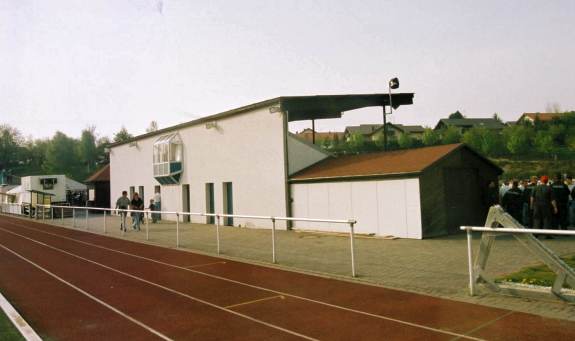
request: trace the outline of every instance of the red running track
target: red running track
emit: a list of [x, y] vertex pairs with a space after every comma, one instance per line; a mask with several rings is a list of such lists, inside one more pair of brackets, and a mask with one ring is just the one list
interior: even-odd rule
[[0, 290], [42, 337], [59, 340], [94, 339], [102, 340], [151, 339], [223, 339], [227, 340], [296, 339], [363, 340], [375, 339], [426, 340], [478, 339], [501, 340], [518, 339], [575, 340], [575, 323], [389, 289], [330, 279], [133, 242], [44, 224], [12, 217], [0, 216]]

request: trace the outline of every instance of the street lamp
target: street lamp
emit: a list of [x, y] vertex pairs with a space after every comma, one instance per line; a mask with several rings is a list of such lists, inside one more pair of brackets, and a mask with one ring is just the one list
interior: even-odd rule
[[[389, 100], [390, 112], [389, 114], [392, 114], [393, 108], [392, 104], [392, 100], [391, 89], [395, 89], [399, 88], [399, 81], [397, 77], [393, 77], [395, 78], [390, 79], [388, 83]], [[384, 151], [387, 151], [387, 125], [386, 120], [385, 103], [383, 106], [383, 124], [384, 146]]]

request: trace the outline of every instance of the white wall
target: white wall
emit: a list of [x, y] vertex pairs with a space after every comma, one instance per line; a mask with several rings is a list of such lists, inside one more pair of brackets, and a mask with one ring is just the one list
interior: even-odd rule
[[289, 170], [289, 175], [293, 174], [330, 156], [318, 148], [314, 148], [313, 146], [309, 145], [305, 142], [290, 134], [288, 137], [288, 148]]
[[[209, 182], [214, 183], [215, 211], [219, 213], [223, 212], [223, 182], [233, 182], [233, 208], [235, 214], [286, 216], [282, 113], [270, 113], [268, 107], [217, 120], [217, 128], [207, 129], [204, 124], [184, 128], [179, 130], [184, 146], [183, 175], [179, 185], [161, 185], [162, 210], [171, 211], [182, 211], [182, 184], [190, 184], [190, 206], [192, 212], [206, 212], [205, 184]], [[125, 144], [113, 148], [110, 155], [111, 201], [113, 206], [123, 190], [129, 191], [129, 187], [145, 186], [145, 203], [147, 207], [155, 186], [160, 184], [153, 178], [152, 145], [161, 135], [137, 141], [137, 148]], [[234, 219], [234, 225], [270, 227], [272, 223], [265, 221]], [[197, 222], [205, 222], [205, 218], [198, 217], [191, 220]], [[278, 228], [286, 225], [278, 223]]]
[[[22, 177], [21, 180], [22, 189], [25, 191], [31, 190], [35, 190], [50, 193], [55, 195], [51, 199], [52, 202], [66, 202], [66, 175], [42, 175], [40, 176], [30, 176]], [[45, 178], [56, 178], [57, 182], [52, 189], [44, 189], [41, 183], [40, 184], [40, 180]], [[19, 198], [19, 202], [30, 202], [30, 193], [26, 192], [21, 194]]]
[[[331, 219], [356, 219], [355, 232], [367, 234], [371, 233], [381, 236], [392, 235], [396, 237], [422, 239], [422, 234], [419, 183], [419, 179], [402, 179], [398, 180], [309, 183], [291, 184], [293, 202], [292, 211], [294, 217], [320, 218]], [[344, 232], [349, 232], [349, 227], [344, 224], [336, 224], [296, 222], [294, 228], [325, 231]]]

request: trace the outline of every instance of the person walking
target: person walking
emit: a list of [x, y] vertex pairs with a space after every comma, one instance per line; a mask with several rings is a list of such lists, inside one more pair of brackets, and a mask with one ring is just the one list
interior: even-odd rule
[[[548, 184], [549, 179], [548, 176], [542, 176], [540, 181], [542, 182], [536, 187], [534, 189], [531, 196], [531, 206], [533, 210], [533, 228], [538, 229], [542, 228], [547, 229], [551, 228], [552, 215], [557, 213], [557, 207], [553, 192], [551, 188]], [[547, 238], [554, 238], [548, 235]]]
[[127, 191], [122, 191], [122, 195], [121, 197], [117, 199], [115, 209], [120, 210], [119, 212], [121, 220], [121, 224], [120, 229], [122, 231], [126, 231], [126, 219], [127, 213], [126, 211], [131, 203], [129, 198], [128, 197]]
[[[144, 209], [144, 205], [143, 200], [139, 197], [138, 193], [134, 193], [133, 198], [131, 201], [131, 209], [134, 210], [142, 210]], [[140, 231], [140, 223], [142, 218], [143, 212], [132, 212], [132, 228], [135, 230]]]
[[[155, 192], [153, 200], [154, 200], [154, 205], [155, 211], [161, 211], [161, 196], [160, 191], [158, 188]], [[161, 213], [156, 213], [155, 216], [155, 220], [156, 222], [161, 220]]]
[[522, 190], [518, 186], [519, 184], [517, 180], [513, 180], [511, 188], [504, 193], [502, 200], [502, 207], [518, 222], [522, 221], [523, 207], [523, 194]]
[[563, 182], [561, 173], [557, 173], [554, 177], [553, 183], [551, 186], [556, 202], [557, 210], [553, 217], [552, 225], [554, 229], [567, 229], [568, 221], [568, 208], [570, 192], [568, 186]]

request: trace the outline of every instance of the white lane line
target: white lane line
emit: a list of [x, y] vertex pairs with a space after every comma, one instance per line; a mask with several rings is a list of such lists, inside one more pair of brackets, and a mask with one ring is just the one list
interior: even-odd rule
[[28, 341], [43, 341], [38, 335], [24, 319], [8, 301], [0, 292], [0, 309], [5, 313], [22, 336]]
[[272, 296], [254, 300], [243, 302], [240, 303], [227, 306], [225, 307], [229, 309], [252, 304], [253, 304], [278, 298], [282, 300], [286, 298], [285, 297], [281, 295], [274, 295], [276, 296]]
[[219, 261], [217, 262], [213, 262], [201, 264], [186, 266], [183, 267], [188, 268], [195, 268], [208, 266], [212, 265], [221, 264], [226, 264], [226, 262], [224, 261]]
[[[358, 310], [300, 296], [255, 285], [200, 271], [179, 266], [134, 254], [114, 249], [64, 236], [44, 231], [21, 224], [8, 222], [10, 224], [22, 227], [26, 229], [36, 231], [45, 234], [72, 241], [78, 243], [113, 252], [174, 268], [233, 283], [269, 292], [326, 306], [346, 311], [376, 318], [401, 324], [449, 335], [456, 337], [479, 341], [485, 341], [483, 339], [444, 330], [394, 318]], [[102, 237], [101, 235], [94, 233], [94, 234]], [[76, 231], [80, 233], [85, 231]]]
[[22, 260], [30, 264], [40, 270], [51, 276], [61, 282], [69, 286], [82, 294], [99, 303], [109, 309], [115, 312], [125, 318], [138, 325], [159, 337], [163, 339], [169, 341], [173, 340], [159, 332], [139, 321], [116, 308], [110, 305], [67, 281], [62, 278], [16, 252], [9, 248], [1, 244], [0, 243], [0, 247], [16, 256]]
[[[75, 258], [82, 260], [128, 277], [165, 290], [172, 293], [185, 297], [189, 299], [209, 306], [232, 314], [269, 327], [296, 336], [309, 340], [318, 340], [316, 339], [270, 323], [265, 322], [229, 309], [214, 304], [170, 288], [147, 280], [111, 267], [97, 262], [58, 248], [37, 240], [25, 236], [5, 229], [0, 227], [0, 230], [20, 237], [43, 246], [68, 255]], [[5, 247], [0, 244], [1, 247]]]

